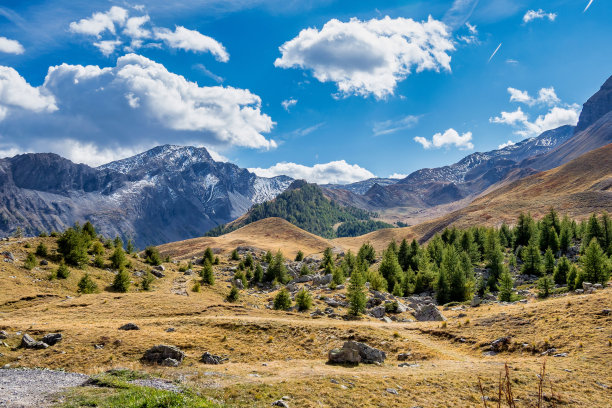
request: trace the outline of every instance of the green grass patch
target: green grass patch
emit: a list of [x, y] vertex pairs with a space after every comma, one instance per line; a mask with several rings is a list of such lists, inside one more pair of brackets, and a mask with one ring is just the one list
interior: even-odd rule
[[131, 384], [128, 382], [133, 380], [150, 378], [149, 375], [129, 370], [114, 370], [91, 378], [90, 385], [71, 390], [66, 395], [66, 401], [59, 407], [66, 408], [99, 407], [104, 408], [217, 408], [220, 406], [213, 403], [189, 390], [185, 389], [179, 393]]

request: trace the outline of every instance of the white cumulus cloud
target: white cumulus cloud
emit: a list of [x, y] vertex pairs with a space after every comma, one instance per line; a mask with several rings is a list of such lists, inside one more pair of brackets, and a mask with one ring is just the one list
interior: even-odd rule
[[[37, 88], [32, 87], [12, 68], [0, 67], [0, 111], [5, 118], [0, 123], [0, 134], [15, 141], [20, 145], [14, 147], [23, 150], [49, 140], [73, 140], [85, 146], [107, 146], [135, 150], [142, 147], [143, 143], [205, 144], [209, 146], [223, 148], [234, 146], [269, 149], [276, 147], [276, 142], [263, 136], [273, 128], [274, 123], [269, 116], [261, 112], [261, 99], [248, 90], [224, 86], [203, 87], [167, 70], [163, 65], [139, 55], [129, 54], [118, 59], [115, 67], [86, 66], [63, 64], [50, 68], [43, 84]], [[94, 163], [97, 159], [84, 157], [82, 161]]]
[[541, 9], [537, 9], [539, 10], [528, 10], [523, 17], [523, 21], [525, 24], [535, 20], [538, 19], [547, 19], [552, 22], [556, 19], [557, 15], [556, 13], [548, 13]]
[[395, 179], [403, 179], [409, 176], [407, 175], [409, 174], [395, 173], [394, 173], [390, 175], [389, 174], [388, 178]]
[[422, 145], [425, 149], [447, 147], [454, 146], [462, 150], [470, 150], [474, 148], [474, 146], [471, 142], [472, 138], [472, 132], [467, 132], [461, 135], [453, 128], [449, 128], [443, 133], [438, 133], [434, 134], [431, 140], [418, 136], [413, 139]]
[[268, 168], [249, 168], [249, 171], [263, 177], [272, 177], [280, 175], [284, 175], [289, 176], [295, 179], [303, 179], [307, 181], [322, 184], [347, 184], [375, 177], [373, 173], [355, 164], [351, 165], [344, 160], [340, 160], [327, 163], [317, 164], [311, 167], [290, 162], [282, 162]]
[[510, 101], [513, 102], [523, 103], [531, 106], [536, 104], [553, 105], [557, 104], [561, 101], [556, 94], [554, 87], [545, 88], [541, 88], [538, 92], [538, 97], [531, 97], [527, 91], [523, 91], [512, 87], [508, 87], [507, 90], [510, 95]]
[[451, 71], [449, 52], [455, 49], [447, 25], [431, 17], [426, 21], [420, 22], [404, 18], [387, 18], [364, 21], [354, 18], [347, 22], [342, 22], [336, 19], [329, 20], [320, 30], [313, 28], [304, 29], [293, 39], [284, 43], [280, 48], [282, 56], [275, 61], [275, 67], [286, 68], [298, 67], [312, 71], [315, 78], [322, 82], [334, 82], [342, 96], [357, 95], [365, 97], [371, 95], [380, 99], [393, 94], [397, 83], [414, 71], [419, 72], [426, 70], [438, 71], [443, 70]]
[[128, 15], [128, 11], [122, 7], [114, 6], [107, 12], [94, 12], [91, 17], [82, 19], [79, 21], [70, 23], [69, 27], [72, 32], [81, 34], [90, 35], [98, 37], [107, 30], [114, 35], [116, 32], [115, 22], [122, 27], [124, 25]]
[[[23, 110], [35, 112], [52, 112], [58, 109], [55, 98], [44, 89], [40, 87], [33, 87], [13, 68], [4, 66], [0, 66], [0, 120], [4, 119], [13, 110]], [[5, 134], [4, 136], [10, 136]]]
[[23, 46], [16, 40], [9, 39], [0, 35], [0, 52], [14, 54], [21, 54], [25, 51]]
[[545, 131], [557, 128], [561, 126], [568, 125], [575, 126], [578, 122], [580, 111], [580, 106], [574, 104], [567, 107], [552, 107], [546, 114], [538, 115], [534, 121], [529, 121], [529, 116], [522, 111], [520, 107], [515, 112], [501, 112], [500, 116], [489, 118], [490, 122], [494, 123], [510, 125], [516, 128], [515, 133], [522, 136], [526, 137], [539, 135]]
[[507, 147], [515, 145], [515, 143], [513, 141], [509, 140], [508, 141], [504, 143], [499, 145], [498, 148], [499, 149], [503, 149]]
[[181, 49], [188, 51], [201, 52], [209, 52], [214, 55], [218, 61], [225, 62], [229, 61], [229, 55], [223, 45], [211, 37], [204, 35], [195, 30], [191, 30], [181, 26], [177, 26], [174, 31], [164, 28], [155, 29], [155, 38], [162, 40], [170, 47]]
[[298, 101], [297, 99], [291, 98], [290, 99], [284, 100], [281, 103], [281, 104], [288, 113], [291, 107], [296, 105]]

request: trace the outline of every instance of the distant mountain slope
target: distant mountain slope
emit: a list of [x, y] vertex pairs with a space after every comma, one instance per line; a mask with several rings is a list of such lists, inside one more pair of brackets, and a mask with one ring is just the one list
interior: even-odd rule
[[499, 226], [503, 222], [510, 224], [514, 223], [521, 212], [529, 212], [537, 218], [542, 217], [552, 206], [561, 214], [568, 214], [571, 218], [584, 219], [594, 212], [612, 212], [612, 144], [605, 146], [587, 153], [557, 168], [543, 172], [537, 173], [507, 184], [475, 200], [466, 207], [431, 221], [410, 227], [376, 231], [362, 236], [351, 238], [339, 238], [332, 241], [335, 246], [346, 248], [357, 248], [364, 242], [370, 242], [376, 249], [382, 249], [392, 240], [411, 239], [428, 240], [436, 233], [449, 226], [466, 227], [477, 225]]
[[383, 178], [372, 178], [361, 181], [348, 184], [324, 184], [320, 186], [329, 189], [337, 189], [346, 190], [356, 194], [365, 194], [372, 186], [376, 184], [380, 186], [385, 186], [395, 184], [399, 181], [399, 179]]
[[375, 211], [396, 207], [428, 208], [457, 201], [481, 193], [490, 186], [502, 180], [512, 171], [518, 168], [518, 164], [526, 158], [536, 156], [549, 151], [573, 137], [573, 126], [563, 126], [556, 129], [545, 132], [539, 136], [525, 140], [505, 148], [483, 153], [479, 152], [471, 154], [453, 165], [436, 168], [428, 168], [415, 171], [405, 178], [389, 185], [374, 184], [365, 194], [361, 195], [339, 189], [327, 190], [326, 195], [345, 205], [350, 205]]
[[157, 147], [141, 154], [96, 168], [74, 163], [54, 154], [28, 154], [0, 160], [0, 234], [9, 234], [19, 226], [28, 234], [36, 234], [40, 231], [61, 230], [78, 221], [90, 220], [105, 235], [134, 239], [138, 247], [199, 236], [218, 225], [231, 221], [245, 213], [251, 206], [271, 199], [283, 191], [293, 181], [288, 177], [262, 178], [233, 164], [214, 161], [205, 148], [185, 147], [165, 145]]
[[158, 247], [163, 255], [170, 255], [174, 258], [185, 259], [190, 259], [194, 256], [200, 257], [208, 247], [225, 251], [230, 251], [239, 246], [248, 246], [274, 252], [280, 249], [285, 256], [293, 258], [300, 249], [307, 255], [323, 252], [328, 247], [333, 246], [330, 241], [301, 229], [285, 220], [277, 217], [272, 217], [253, 222], [227, 234], [217, 237], [204, 237], [169, 243]]
[[276, 217], [282, 218], [303, 229], [317, 235], [328, 238], [333, 238], [337, 235], [334, 226], [343, 223], [349, 224], [341, 230], [348, 235], [356, 235], [376, 229], [392, 227], [391, 225], [370, 220], [375, 214], [358, 208], [340, 205], [325, 196], [321, 187], [299, 180], [293, 182], [286, 191], [279, 195], [273, 200], [256, 205], [252, 208], [242, 217], [226, 225], [218, 227], [208, 232], [207, 236], [217, 236], [225, 234], [250, 223], [267, 218]]

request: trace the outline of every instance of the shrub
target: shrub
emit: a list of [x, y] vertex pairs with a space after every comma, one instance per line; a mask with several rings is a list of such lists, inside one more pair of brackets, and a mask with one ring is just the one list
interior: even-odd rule
[[128, 239], [126, 247], [126, 252], [129, 254], [133, 253], [135, 251], [135, 247], [131, 239]]
[[199, 275], [202, 277], [202, 283], [206, 284], [211, 286], [214, 285], [215, 280], [214, 273], [212, 265], [208, 262], [206, 261], [202, 270]]
[[33, 253], [29, 253], [27, 256], [25, 261], [24, 262], [24, 268], [28, 269], [26, 270], [31, 270], [36, 266], [37, 262], [37, 260]]
[[249, 253], [248, 253], [244, 260], [244, 265], [246, 268], [250, 268], [254, 265], [254, 261], [252, 255]]
[[142, 278], [141, 285], [142, 290], [146, 291], [150, 291], [152, 289], [151, 286], [155, 278], [151, 273], [150, 271], [146, 271]]
[[332, 275], [332, 280], [336, 285], [340, 285], [344, 283], [346, 278], [345, 277], [342, 268], [336, 267], [334, 267]]
[[234, 281], [236, 280], [240, 280], [245, 288], [246, 288], [248, 287], [248, 283], [244, 272], [242, 271], [237, 271], [234, 275]]
[[87, 251], [91, 242], [91, 238], [88, 233], [84, 232], [77, 224], [72, 228], [67, 229], [58, 240], [58, 251], [63, 257], [66, 263], [81, 268], [85, 266], [89, 261]]
[[511, 302], [513, 298], [513, 293], [514, 283], [512, 278], [508, 270], [502, 272], [498, 286], [498, 299], [503, 302]]
[[264, 272], [262, 267], [260, 263], [258, 262], [255, 266], [255, 268], [253, 276], [253, 281], [257, 283], [262, 282], [264, 276]]
[[309, 291], [304, 288], [303, 288], [297, 293], [296, 298], [296, 304], [298, 308], [299, 311], [304, 311], [308, 310], [312, 307], [312, 303], [313, 301], [312, 296]]
[[392, 301], [394, 302], [386, 302], [384, 306], [385, 308], [386, 313], [398, 313], [399, 309], [399, 305], [397, 301]]
[[192, 291], [198, 293], [196, 292], [200, 292], [200, 288], [201, 288], [200, 282], [195, 282], [192, 288]]
[[154, 246], [150, 246], [145, 249], [145, 262], [154, 266], [158, 266], [162, 263], [162, 259], [158, 249]]
[[380, 273], [376, 272], [370, 272], [368, 276], [368, 280], [370, 284], [370, 288], [377, 291], [386, 291], [387, 289], [387, 283], [383, 276]]
[[103, 268], [105, 263], [104, 258], [99, 254], [94, 257], [93, 265], [98, 268]]
[[311, 271], [309, 267], [305, 264], [303, 264], [300, 270], [300, 276], [310, 275], [311, 273]]
[[92, 254], [97, 255], [103, 255], [104, 253], [104, 248], [103, 244], [99, 241], [95, 241], [92, 246], [91, 251]]
[[69, 277], [70, 273], [70, 271], [66, 264], [62, 261], [59, 266], [55, 274], [56, 277], [60, 279], [65, 279]]
[[112, 268], [118, 270], [124, 267], [125, 266], [127, 261], [124, 250], [121, 246], [117, 246], [114, 251], [110, 258]]
[[554, 283], [552, 279], [549, 275], [547, 275], [542, 277], [537, 281], [538, 295], [541, 298], [546, 298], [551, 295], [550, 294], [554, 286]]
[[212, 264], [214, 263], [214, 255], [210, 247], [207, 247], [204, 253], [202, 262], [204, 263], [208, 260], [209, 263]]
[[220, 263], [220, 259], [217, 255], [214, 260], [214, 264], [213, 262], [214, 265], [219, 265]]
[[82, 294], [89, 294], [97, 292], [98, 288], [97, 284], [92, 280], [88, 273], [85, 273], [79, 281], [78, 284], [78, 292]]
[[239, 299], [239, 291], [236, 286], [232, 286], [232, 287], [226, 298], [227, 301], [231, 303], [237, 302]]
[[48, 255], [48, 250], [44, 242], [40, 242], [36, 249], [36, 255], [40, 257], [47, 257]]
[[113, 289], [119, 292], [123, 293], [128, 292], [130, 285], [130, 276], [128, 272], [123, 268], [119, 270], [119, 271], [115, 277], [112, 285]]
[[295, 261], [299, 262], [303, 260], [304, 258], [304, 254], [300, 249], [296, 255], [295, 260]]
[[292, 303], [290, 295], [287, 289], [286, 288], [282, 288], [277, 294], [274, 299], [274, 309], [277, 310], [286, 310], [290, 308]]
[[234, 249], [231, 254], [231, 260], [238, 261], [240, 259], [239, 256], [238, 251], [235, 249]]
[[560, 285], [564, 285], [567, 283], [567, 279], [568, 275], [571, 265], [568, 259], [564, 256], [560, 258], [554, 271], [553, 278], [555, 283]]

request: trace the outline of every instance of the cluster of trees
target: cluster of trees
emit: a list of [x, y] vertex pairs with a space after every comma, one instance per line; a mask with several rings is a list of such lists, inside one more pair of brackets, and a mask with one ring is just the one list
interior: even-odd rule
[[373, 231], [386, 228], [393, 228], [394, 226], [390, 224], [380, 221], [370, 220], [349, 220], [339, 225], [336, 231], [336, 237], [354, 237], [366, 234]]
[[[521, 214], [513, 228], [505, 224], [498, 228], [474, 227], [467, 229], [448, 228], [436, 236], [425, 246], [421, 246], [414, 240], [409, 245], [405, 239], [399, 246], [393, 241], [383, 253], [378, 271], [384, 280], [384, 289], [398, 296], [434, 290], [439, 304], [469, 300], [476, 291], [482, 296], [486, 291], [497, 291], [501, 300], [509, 301], [513, 299], [513, 283], [511, 271], [539, 277], [538, 286], [541, 296], [548, 296], [554, 288], [554, 284], [567, 286], [569, 290], [581, 287], [582, 282], [605, 283], [609, 280], [612, 263], [609, 258], [612, 254], [612, 222], [606, 212], [599, 217], [594, 214], [586, 221], [577, 223], [566, 216], [562, 220], [553, 208], [538, 222], [528, 214]], [[575, 264], [568, 257], [570, 249], [578, 245], [579, 261]], [[486, 269], [484, 276], [476, 279], [474, 272], [476, 266]], [[362, 249], [369, 251], [366, 244]], [[522, 264], [519, 270], [518, 263]]]
[[[126, 269], [131, 267], [131, 261], [128, 256], [136, 251], [132, 241], [128, 240], [126, 244], [118, 237], [113, 240], [105, 238], [97, 233], [95, 228], [89, 221], [82, 225], [78, 223], [61, 233], [53, 232], [49, 236], [57, 238], [57, 254], [51, 254], [43, 241], [39, 243], [35, 252], [28, 255], [24, 267], [31, 269], [39, 263], [36, 257], [51, 259], [59, 263], [59, 267], [50, 275], [49, 279], [67, 279], [70, 275], [70, 267], [84, 269], [89, 265], [100, 268], [108, 266], [118, 271], [112, 286], [114, 290], [121, 292], [128, 292], [132, 280]], [[79, 293], [95, 293], [98, 289], [97, 285], [87, 272], [79, 279], [78, 288]], [[162, 258], [156, 247], [148, 247], [145, 251], [145, 262], [154, 265], [162, 264]], [[154, 277], [148, 272], [142, 277], [141, 286], [142, 290], [150, 290]], [[108, 250], [112, 251], [108, 259], [103, 258]], [[39, 237], [47, 237], [47, 233], [41, 233]]]
[[[217, 236], [225, 234], [241, 226], [269, 217], [280, 217], [305, 230], [317, 235], [328, 238], [334, 238], [338, 236], [356, 236], [376, 229], [394, 227], [389, 224], [374, 221], [362, 223], [377, 215], [376, 214], [350, 206], [342, 206], [324, 196], [320, 186], [303, 182], [295, 182], [290, 189], [282, 193], [273, 200], [256, 205], [250, 209], [242, 223], [231, 227], [224, 225], [219, 226], [207, 232], [206, 236]], [[346, 227], [340, 226], [338, 235], [334, 230], [333, 226], [339, 223], [348, 223]]]

